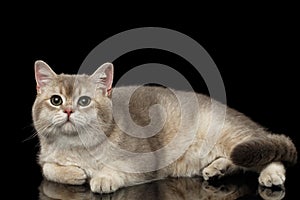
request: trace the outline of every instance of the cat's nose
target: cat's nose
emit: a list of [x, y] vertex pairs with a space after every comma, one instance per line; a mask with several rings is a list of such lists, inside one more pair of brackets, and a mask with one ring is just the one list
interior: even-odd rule
[[66, 108], [64, 111], [64, 113], [67, 113], [68, 117], [69, 118], [71, 114], [71, 113], [75, 112], [70, 108]]

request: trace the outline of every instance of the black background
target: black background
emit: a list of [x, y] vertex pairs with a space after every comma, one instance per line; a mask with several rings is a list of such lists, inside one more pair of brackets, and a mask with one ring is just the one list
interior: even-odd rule
[[[28, 139], [34, 133], [31, 117], [31, 109], [35, 96], [35, 84], [33, 67], [35, 60], [40, 59], [45, 61], [58, 73], [76, 73], [81, 63], [90, 51], [105, 39], [122, 31], [134, 28], [152, 26], [169, 28], [180, 32], [189, 36], [198, 42], [210, 55], [218, 67], [225, 85], [228, 105], [244, 113], [273, 132], [286, 134], [299, 146], [298, 128], [299, 124], [299, 79], [297, 69], [299, 65], [299, 32], [296, 27], [300, 24], [292, 10], [283, 14], [278, 11], [270, 12], [266, 10], [253, 10], [246, 13], [242, 11], [235, 14], [231, 17], [221, 15], [215, 20], [205, 20], [212, 17], [199, 17], [196, 12], [194, 16], [173, 18], [166, 14], [165, 18], [142, 20], [135, 15], [132, 20], [121, 21], [122, 14], [115, 20], [108, 20], [110, 14], [90, 14], [83, 19], [81, 12], [77, 15], [54, 18], [58, 14], [54, 11], [43, 12], [39, 8], [28, 16], [26, 12], [19, 15], [14, 19], [5, 20], [3, 43], [2, 47], [4, 51], [2, 70], [2, 106], [6, 111], [3, 135], [8, 136], [3, 139], [2, 144], [5, 169], [4, 174], [8, 189], [14, 197], [36, 198], [38, 193], [38, 187], [42, 179], [39, 167], [36, 163], [36, 155], [39, 148], [37, 138]], [[201, 84], [201, 77], [196, 76], [189, 65], [182, 59], [170, 53], [151, 50], [145, 50], [130, 53], [115, 61], [116, 81], [125, 72], [136, 65], [151, 62], [159, 62], [175, 68], [182, 72], [191, 82], [195, 90], [201, 92], [206, 92], [205, 85]], [[288, 169], [286, 186], [287, 190], [286, 198], [290, 198], [297, 193], [297, 186], [291, 183], [298, 180], [298, 166]], [[60, 11], [60, 15], [64, 15], [64, 11]]]

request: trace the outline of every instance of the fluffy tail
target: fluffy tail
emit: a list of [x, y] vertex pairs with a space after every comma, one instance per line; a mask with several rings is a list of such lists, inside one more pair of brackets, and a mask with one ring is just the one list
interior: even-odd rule
[[296, 148], [293, 143], [287, 136], [271, 134], [264, 138], [254, 138], [239, 144], [235, 147], [233, 149], [230, 156], [233, 163], [240, 166], [247, 167], [263, 166], [271, 162], [280, 161], [286, 164], [291, 165], [295, 164], [297, 161], [297, 152]]

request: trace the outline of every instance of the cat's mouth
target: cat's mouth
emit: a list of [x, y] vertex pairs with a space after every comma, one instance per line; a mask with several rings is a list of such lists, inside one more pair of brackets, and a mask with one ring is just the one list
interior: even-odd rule
[[75, 125], [72, 121], [68, 120], [61, 125], [63, 126], [75, 126]]
[[72, 135], [76, 133], [77, 135], [78, 123], [76, 123], [76, 119], [73, 117], [71, 117], [58, 115], [53, 119], [53, 124], [57, 127], [62, 134]]

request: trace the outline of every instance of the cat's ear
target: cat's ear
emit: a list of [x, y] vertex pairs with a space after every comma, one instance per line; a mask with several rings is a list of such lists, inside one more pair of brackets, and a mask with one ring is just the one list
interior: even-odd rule
[[38, 93], [41, 93], [42, 89], [42, 87], [48, 84], [56, 75], [56, 73], [52, 70], [48, 64], [43, 61], [39, 60], [35, 62], [35, 74], [36, 84], [37, 82], [36, 88]]
[[113, 65], [112, 63], [105, 63], [99, 67], [90, 77], [91, 80], [95, 83], [97, 88], [99, 88], [104, 92], [102, 93], [106, 96], [110, 95], [111, 90], [112, 86], [113, 78], [113, 74], [114, 70]]

